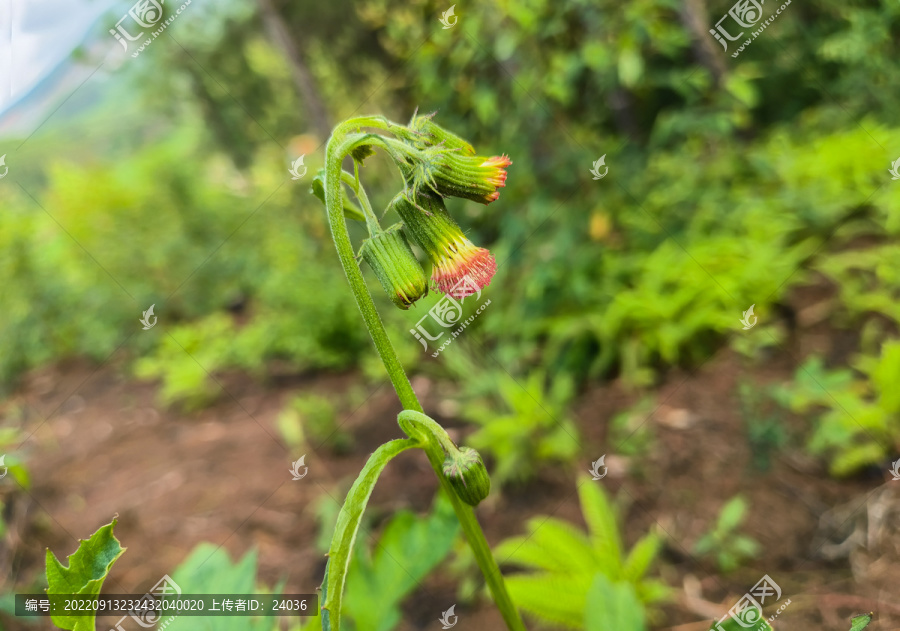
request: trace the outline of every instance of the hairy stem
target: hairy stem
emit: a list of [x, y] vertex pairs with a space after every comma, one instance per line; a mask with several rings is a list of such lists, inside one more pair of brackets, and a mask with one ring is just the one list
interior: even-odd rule
[[[464, 503], [456, 494], [442, 472], [444, 453], [440, 436], [449, 437], [440, 425], [438, 433], [420, 418], [423, 409], [394, 350], [353, 254], [352, 246], [343, 214], [341, 193], [342, 169], [341, 162], [353, 143], [344, 141], [348, 132], [368, 127], [390, 131], [395, 125], [382, 116], [351, 119], [337, 126], [333, 132], [326, 149], [326, 173], [325, 192], [327, 213], [332, 234], [341, 263], [360, 311], [394, 388], [404, 409], [420, 413], [420, 415], [407, 415], [401, 425], [404, 430], [416, 434], [409, 437], [422, 440], [427, 457], [452, 505], [471, 548], [509, 631], [525, 631], [525, 627], [508, 593], [500, 571], [472, 508]], [[416, 423], [427, 426], [429, 431], [416, 430]], [[423, 417], [436, 425], [430, 418]]]

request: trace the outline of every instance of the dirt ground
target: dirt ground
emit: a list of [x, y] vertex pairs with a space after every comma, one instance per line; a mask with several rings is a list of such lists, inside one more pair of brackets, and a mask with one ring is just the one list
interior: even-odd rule
[[[118, 514], [117, 536], [127, 549], [107, 579], [106, 592], [142, 592], [164, 574], [172, 571], [199, 541], [221, 544], [235, 559], [253, 547], [259, 552], [259, 578], [269, 586], [284, 578], [287, 592], [310, 593], [320, 584], [325, 560], [313, 545], [318, 529], [312, 503], [324, 493], [339, 501], [371, 452], [381, 442], [401, 435], [393, 419], [400, 407], [388, 384], [364, 384], [369, 396], [358, 409], [343, 409], [340, 419], [354, 438], [352, 451], [337, 456], [326, 447], [308, 450], [309, 475], [293, 482], [288, 470], [299, 454], [290, 453], [281, 443], [274, 419], [290, 397], [304, 390], [344, 400], [349, 389], [364, 382], [355, 374], [292, 378], [263, 386], [237, 374], [222, 378], [226, 392], [213, 407], [190, 415], [158, 406], [155, 386], [122, 377], [124, 357], [100, 368], [78, 362], [54, 366], [29, 375], [16, 395], [4, 404], [3, 415], [17, 415], [31, 437], [24, 446], [33, 483], [27, 494], [6, 480], [0, 486], [9, 528], [0, 555], [10, 563], [0, 578], [7, 591], [29, 591], [40, 584], [46, 547], [63, 559], [89, 534]], [[477, 511], [492, 544], [521, 531], [527, 518], [544, 513], [582, 523], [573, 479], [605, 452], [610, 474], [601, 482], [625, 507], [625, 541], [630, 545], [651, 527], [661, 528], [668, 540], [658, 565], [675, 598], [663, 607], [655, 628], [704, 631], [766, 573], [778, 582], [791, 603], [772, 625], [777, 629], [847, 631], [849, 615], [867, 611], [879, 613], [873, 631], [900, 629], [900, 482], [891, 482], [885, 468], [846, 481], [829, 478], [822, 464], [789, 447], [773, 455], [770, 470], [755, 468], [740, 409], [736, 386], [741, 379], [762, 384], [789, 378], [796, 364], [788, 354], [771, 356], [764, 366], [749, 366], [732, 351], [724, 350], [693, 372], [670, 371], [655, 391], [656, 410], [647, 422], [655, 436], [651, 448], [640, 456], [617, 456], [610, 444], [610, 419], [639, 398], [617, 383], [593, 385], [580, 395], [573, 413], [585, 436], [579, 467], [542, 470], [535, 481], [482, 504]], [[694, 560], [691, 547], [713, 522], [721, 506], [740, 491], [753, 509], [742, 530], [762, 544], [762, 555], [725, 576], [711, 562]], [[385, 514], [402, 507], [427, 510], [437, 485], [423, 454], [407, 452], [392, 462], [374, 492], [371, 505]], [[455, 581], [441, 569], [406, 603], [403, 630], [435, 628], [440, 611], [456, 600]], [[456, 607], [461, 629], [492, 630], [504, 628], [492, 605], [483, 599]], [[437, 386], [421, 376], [413, 380], [427, 410], [444, 410], [443, 423], [461, 439], [462, 420], [448, 416]], [[806, 430], [806, 420], [784, 417], [793, 447]], [[797, 352], [833, 342], [817, 338], [814, 331]], [[7, 629], [36, 629], [5, 619]]]

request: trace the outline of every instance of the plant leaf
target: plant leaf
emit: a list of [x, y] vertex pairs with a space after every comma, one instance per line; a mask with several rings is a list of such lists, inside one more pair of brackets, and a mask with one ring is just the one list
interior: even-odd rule
[[635, 593], [633, 586], [626, 582], [612, 583], [603, 573], [598, 573], [595, 577], [587, 596], [587, 605], [585, 613], [585, 631], [644, 631], [643, 608]]
[[872, 613], [855, 616], [851, 619], [851, 626], [850, 631], [860, 631], [868, 626], [871, 622], [873, 617]]
[[651, 532], [639, 540], [633, 547], [628, 555], [624, 564], [623, 575], [625, 579], [635, 582], [639, 581], [646, 573], [659, 551], [662, 542], [661, 538], [658, 534]]
[[381, 445], [370, 457], [352, 486], [340, 511], [332, 540], [323, 588], [323, 623], [335, 631], [340, 631], [341, 615], [341, 602], [354, 543], [362, 517], [373, 488], [384, 468], [391, 459], [405, 450], [418, 445], [417, 441], [410, 439], [397, 439]]
[[[100, 528], [87, 540], [80, 541], [78, 549], [68, 557], [68, 567], [62, 565], [54, 554], [48, 549], [46, 555], [46, 575], [48, 583], [47, 594], [75, 594], [89, 598], [96, 598], [113, 564], [125, 551], [113, 534], [113, 529], [118, 520], [114, 520], [110, 523]], [[95, 616], [51, 615], [52, 622], [58, 627], [71, 631], [95, 631]]]
[[376, 631], [390, 631], [402, 618], [400, 604], [447, 555], [452, 547], [459, 530], [459, 524], [450, 502], [444, 493], [439, 493], [430, 512], [421, 518], [408, 511], [400, 511], [391, 518], [370, 554], [366, 546], [358, 545], [353, 555], [349, 573], [343, 607], [344, 614], [353, 621], [355, 628]]
[[608, 575], [612, 578], [617, 578], [621, 569], [622, 550], [617, 527], [615, 510], [608, 500], [603, 490], [593, 481], [585, 475], [580, 477], [578, 489], [582, 512], [589, 529], [595, 550], [599, 557], [616, 565]]

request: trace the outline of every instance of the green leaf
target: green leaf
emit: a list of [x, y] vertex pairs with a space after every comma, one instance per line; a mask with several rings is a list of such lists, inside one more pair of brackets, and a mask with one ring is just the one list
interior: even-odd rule
[[581, 476], [578, 488], [578, 492], [583, 514], [586, 521], [596, 550], [601, 558], [606, 559], [615, 564], [614, 573], [619, 572], [622, 550], [616, 520], [616, 513], [600, 486], [586, 476]]
[[585, 613], [585, 631], [642, 631], [646, 629], [643, 617], [643, 608], [631, 584], [626, 582], [614, 583], [601, 573], [596, 575], [587, 597], [587, 607]]
[[[172, 575], [172, 579], [180, 588], [183, 594], [252, 594], [257, 592], [257, 556], [255, 551], [248, 552], [238, 562], [233, 563], [228, 553], [221, 547], [208, 543], [202, 543], [197, 545], [187, 558], [176, 568]], [[231, 616], [212, 616], [208, 617], [192, 616], [176, 616], [170, 621], [164, 613], [160, 626], [165, 622], [166, 631], [268, 631], [271, 627], [270, 620]], [[281, 590], [272, 590], [273, 594]]]
[[354, 542], [368, 501], [375, 484], [384, 468], [391, 459], [405, 450], [418, 445], [417, 441], [410, 439], [392, 440], [382, 445], [372, 454], [349, 491], [344, 504], [339, 514], [332, 541], [323, 587], [323, 624], [328, 624], [330, 628], [339, 631], [341, 622], [341, 604]]
[[343, 609], [345, 615], [353, 620], [355, 628], [376, 631], [389, 631], [402, 619], [400, 604], [450, 551], [459, 531], [459, 523], [445, 493], [439, 493], [432, 510], [426, 517], [418, 517], [408, 511], [397, 512], [390, 520], [370, 555], [365, 546], [359, 545], [354, 553], [348, 577]]
[[717, 527], [717, 531], [722, 534], [730, 532], [742, 523], [747, 506], [746, 501], [740, 496], [736, 496], [725, 504], [721, 510], [718, 520]]
[[[740, 623], [733, 617], [728, 617], [724, 622], [720, 623], [714, 622], [709, 631], [747, 631], [748, 627]], [[773, 631], [771, 625], [768, 624], [767, 620], [763, 619], [754, 624], [751, 628], [755, 631]]]
[[661, 537], [654, 533], [650, 533], [639, 540], [634, 546], [628, 555], [625, 562], [623, 572], [623, 577], [631, 581], [639, 581], [646, 573], [659, 551], [662, 542]]
[[[117, 522], [115, 518], [111, 523], [100, 528], [87, 541], [81, 540], [77, 551], [68, 557], [69, 565], [64, 567], [48, 548], [46, 555], [46, 575], [48, 583], [47, 594], [74, 594], [85, 597], [95, 599], [102, 587], [104, 581], [114, 563], [125, 551], [113, 534], [113, 528]], [[95, 631], [95, 616], [52, 615], [52, 621], [57, 627], [71, 631]]]
[[851, 627], [849, 631], [860, 631], [868, 626], [871, 622], [874, 614], [871, 613], [854, 616], [851, 620]]
[[545, 573], [523, 574], [518, 573], [505, 577], [506, 586], [514, 603], [523, 610], [545, 621], [575, 629], [580, 629], [584, 621], [584, 610], [591, 583], [591, 576], [584, 574]]

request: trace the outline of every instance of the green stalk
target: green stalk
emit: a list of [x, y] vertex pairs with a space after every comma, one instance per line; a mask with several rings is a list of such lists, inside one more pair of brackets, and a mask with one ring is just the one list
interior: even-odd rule
[[[344, 138], [349, 131], [366, 127], [388, 130], [394, 125], [382, 117], [362, 117], [346, 121], [335, 128], [326, 148], [326, 173], [325, 192], [327, 213], [333, 238], [341, 263], [359, 309], [396, 392], [404, 409], [422, 413], [423, 409], [394, 350], [354, 256], [351, 242], [343, 214], [341, 192], [342, 160], [346, 154]], [[503, 578], [472, 508], [460, 500], [441, 471], [445, 452], [432, 431], [419, 433], [425, 437], [423, 447], [444, 491], [448, 496], [471, 548], [509, 631], [525, 631], [525, 627], [508, 593]]]

